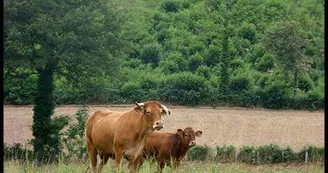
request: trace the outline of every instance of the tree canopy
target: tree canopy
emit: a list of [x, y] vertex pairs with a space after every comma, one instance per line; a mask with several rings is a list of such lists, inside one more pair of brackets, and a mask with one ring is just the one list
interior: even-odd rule
[[[261, 106], [269, 108], [314, 109], [323, 108], [324, 92], [324, 11], [324, 1], [309, 2], [304, 0], [298, 1], [269, 0], [259, 1], [246, 0], [230, 1], [209, 0], [203, 1], [198, 0], [134, 1], [121, 0], [73, 1], [68, 0], [55, 2], [31, 0], [19, 0], [11, 1], [5, 0], [5, 39], [4, 76], [5, 80], [4, 93], [6, 102], [12, 104], [33, 104], [37, 89], [38, 69], [43, 69], [49, 60], [59, 58], [58, 65], [54, 73], [54, 100], [56, 104], [107, 103], [130, 103], [152, 99], [156, 99], [182, 105], [217, 105], [222, 103], [240, 106]], [[189, 84], [178, 84], [183, 81]], [[177, 93], [185, 93], [178, 97]]]

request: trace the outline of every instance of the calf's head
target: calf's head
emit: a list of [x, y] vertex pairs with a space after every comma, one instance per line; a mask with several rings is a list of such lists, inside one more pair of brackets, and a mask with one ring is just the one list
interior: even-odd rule
[[192, 147], [196, 145], [195, 136], [200, 137], [202, 135], [202, 131], [199, 130], [195, 131], [190, 127], [188, 127], [183, 130], [181, 129], [177, 129], [177, 134], [181, 136], [183, 140], [182, 141], [184, 146]]
[[140, 103], [136, 103], [137, 107], [136, 105], [135, 110], [142, 112], [142, 114], [144, 122], [154, 130], [159, 130], [163, 128], [163, 122], [162, 118], [163, 116], [167, 116], [171, 114], [171, 112], [167, 107], [156, 101], [146, 101], [148, 102]]

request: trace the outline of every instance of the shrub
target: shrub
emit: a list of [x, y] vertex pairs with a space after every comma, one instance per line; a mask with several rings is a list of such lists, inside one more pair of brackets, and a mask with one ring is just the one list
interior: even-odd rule
[[162, 81], [162, 83], [161, 83], [158, 91], [161, 98], [163, 100], [183, 105], [195, 105], [203, 103], [204, 99], [204, 98], [208, 97], [208, 93], [209, 87], [207, 83], [205, 78], [191, 73], [189, 72], [182, 72], [184, 73], [174, 74], [168, 76], [166, 81]]
[[310, 91], [313, 87], [314, 85], [312, 80], [309, 75], [310, 74], [305, 73], [307, 74], [304, 74], [300, 75], [298, 82], [298, 88], [305, 92], [306, 92]]
[[153, 67], [157, 67], [161, 58], [161, 53], [160, 46], [157, 44], [148, 44], [143, 47], [141, 51], [140, 56], [143, 62], [147, 64], [150, 63], [151, 63]]
[[69, 125], [67, 130], [64, 132], [64, 136], [62, 140], [66, 149], [67, 149], [68, 153], [67, 152], [66, 157], [67, 159], [74, 158], [75, 156], [76, 159], [81, 160], [83, 155], [87, 153], [85, 145], [85, 124], [88, 117], [88, 107], [84, 105], [75, 114], [73, 121], [77, 121], [77, 123], [71, 124]]
[[227, 146], [225, 145], [221, 147], [219, 146], [216, 147], [216, 153], [215, 160], [222, 163], [227, 162], [233, 162], [235, 159], [236, 148], [235, 147], [230, 145], [231, 146]]
[[286, 88], [288, 87], [284, 84], [279, 84], [273, 84], [269, 86], [265, 90], [263, 98], [263, 106], [266, 108], [275, 109], [279, 109], [283, 108], [286, 104], [288, 100], [288, 96]]
[[274, 144], [269, 144], [271, 145], [266, 145], [258, 147], [259, 158], [258, 158], [261, 163], [264, 164], [281, 163], [282, 161], [282, 155], [283, 151], [279, 146]]
[[5, 101], [10, 104], [16, 104], [21, 105], [21, 104], [25, 105], [34, 103], [33, 102], [33, 98], [36, 92], [37, 84], [36, 86], [37, 80], [37, 75], [30, 75], [30, 76], [23, 78], [13, 77], [9, 76], [11, 77], [4, 76], [4, 88], [3, 92]]
[[126, 82], [121, 89], [120, 94], [121, 97], [125, 99], [126, 99], [125, 102], [130, 103], [134, 103], [136, 101], [144, 100], [143, 97], [143, 90], [141, 88], [140, 84], [137, 82]]
[[258, 153], [256, 147], [250, 146], [243, 146], [239, 151], [238, 157], [238, 161], [243, 162], [241, 163], [256, 164], [258, 163], [258, 159], [257, 157]]
[[176, 1], [167, 1], [163, 3], [161, 8], [166, 12], [178, 12], [178, 11], [180, 7], [180, 3]]
[[262, 72], [266, 72], [270, 69], [273, 69], [275, 64], [274, 63], [274, 56], [270, 54], [265, 54], [259, 61], [256, 66], [256, 68], [257, 70]]
[[193, 147], [187, 152], [187, 156], [188, 160], [193, 161], [205, 161], [205, 160], [207, 157], [209, 153], [210, 148], [206, 146], [203, 146], [197, 145]]
[[248, 77], [244, 76], [238, 76], [240, 77], [236, 77], [232, 79], [230, 84], [230, 88], [233, 92], [237, 92], [237, 93], [242, 91], [247, 90], [249, 89], [251, 85], [250, 86], [250, 81]]
[[196, 71], [197, 68], [202, 64], [203, 64], [203, 59], [200, 55], [200, 54], [197, 53], [195, 54], [190, 57], [189, 57], [188, 61], [189, 71], [193, 71], [192, 72]]
[[324, 148], [320, 147], [310, 146], [306, 147], [305, 147], [298, 152], [297, 155], [297, 161], [300, 162], [304, 162], [305, 160], [306, 152], [308, 152], [308, 162], [316, 162], [318, 161], [323, 162], [324, 160]]
[[296, 158], [296, 155], [295, 154], [290, 147], [288, 147], [282, 150], [282, 162], [285, 163], [289, 163], [293, 162]]
[[31, 160], [33, 159], [33, 151], [25, 148], [24, 150], [23, 146], [19, 143], [14, 143], [14, 144], [10, 146], [6, 144], [4, 144], [3, 153], [4, 154], [3, 157], [4, 160], [16, 160], [16, 159], [20, 160], [25, 161], [26, 159]]

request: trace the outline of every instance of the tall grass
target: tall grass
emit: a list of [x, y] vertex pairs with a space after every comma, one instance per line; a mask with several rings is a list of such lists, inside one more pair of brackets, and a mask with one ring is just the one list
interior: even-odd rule
[[[231, 163], [219, 164], [215, 162], [207, 161], [206, 162], [200, 161], [182, 161], [181, 165], [177, 168], [167, 167], [164, 168], [163, 173], [230, 173], [295, 173], [293, 172], [302, 173], [324, 173], [324, 168], [321, 164], [317, 163], [305, 164], [295, 164], [287, 165], [283, 164], [267, 165], [253, 165], [237, 163]], [[88, 166], [88, 163], [84, 163], [72, 162], [68, 163], [60, 162], [56, 164], [50, 164], [39, 166], [34, 165], [36, 164], [25, 162], [21, 162], [13, 160], [9, 161], [4, 161], [4, 172], [7, 173], [69, 173], [81, 173], [85, 172]], [[151, 173], [156, 172], [157, 164], [153, 162], [146, 161], [138, 171], [140, 173]], [[109, 161], [104, 167], [102, 173], [119, 173], [115, 170], [113, 161]], [[126, 173], [130, 171], [128, 171], [126, 161], [122, 166], [120, 173]]]

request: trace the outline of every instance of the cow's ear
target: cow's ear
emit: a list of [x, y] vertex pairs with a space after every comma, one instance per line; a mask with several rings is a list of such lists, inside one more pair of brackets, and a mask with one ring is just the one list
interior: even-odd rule
[[195, 132], [197, 137], [200, 137], [201, 136], [203, 132], [199, 130]]
[[143, 112], [144, 108], [144, 103], [139, 103], [135, 102], [136, 103], [136, 107], [133, 109], [137, 111]]
[[183, 130], [181, 129], [177, 129], [177, 134], [183, 135]]

